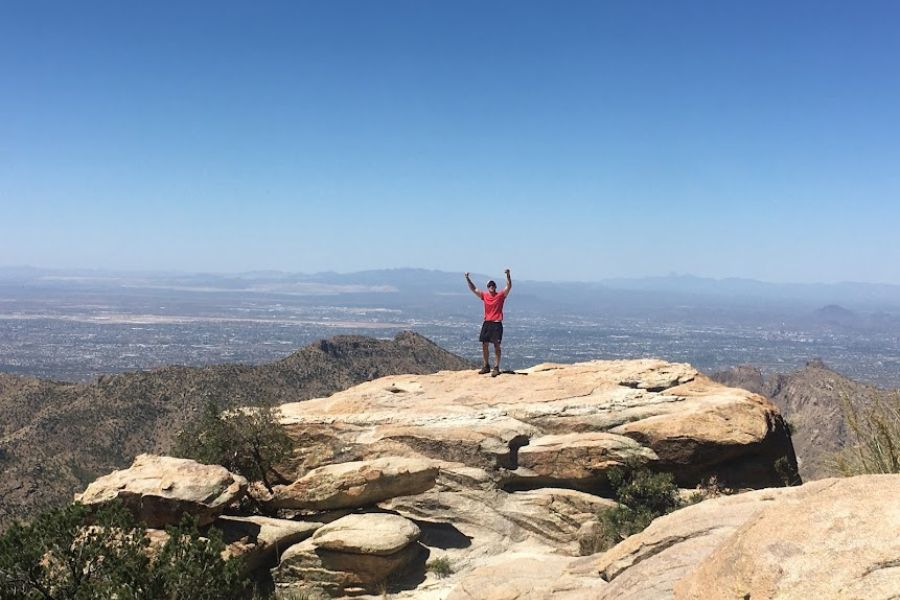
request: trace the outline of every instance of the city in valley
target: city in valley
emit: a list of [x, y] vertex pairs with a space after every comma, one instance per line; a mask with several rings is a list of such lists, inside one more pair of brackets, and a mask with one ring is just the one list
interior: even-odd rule
[[[404, 269], [343, 275], [250, 274], [237, 276], [54, 272], [18, 268], [0, 274], [0, 372], [84, 382], [106, 373], [151, 369], [167, 365], [199, 366], [220, 363], [263, 363], [277, 360], [318, 339], [347, 334], [388, 338], [403, 330], [413, 330], [473, 362], [481, 356], [477, 337], [483, 309], [466, 289], [462, 274]], [[738, 291], [731, 282], [675, 277], [658, 279], [576, 284], [517, 281], [505, 309], [504, 367], [516, 369], [542, 362], [570, 362], [598, 359], [653, 357], [691, 364], [709, 373], [748, 363], [770, 373], [793, 371], [816, 357], [847, 377], [885, 387], [900, 387], [900, 292], [890, 286], [780, 286], [744, 281]]]

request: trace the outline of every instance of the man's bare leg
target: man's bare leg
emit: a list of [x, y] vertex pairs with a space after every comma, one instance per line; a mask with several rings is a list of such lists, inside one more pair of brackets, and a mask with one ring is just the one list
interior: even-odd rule
[[501, 357], [501, 345], [498, 343], [494, 343], [495, 355], [495, 361], [496, 359], [494, 370], [495, 372], [499, 373], [500, 369]]
[[481, 373], [486, 373], [490, 370], [489, 361], [489, 345], [486, 341], [482, 343], [483, 349], [483, 364], [482, 368]]

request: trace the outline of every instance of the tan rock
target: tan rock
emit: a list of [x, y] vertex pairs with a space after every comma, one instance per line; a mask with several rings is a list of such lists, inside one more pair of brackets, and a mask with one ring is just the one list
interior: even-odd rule
[[242, 557], [247, 572], [255, 570], [267, 564], [276, 564], [279, 557], [287, 548], [306, 539], [322, 525], [320, 523], [271, 518], [260, 516], [222, 516], [215, 521], [214, 526], [221, 529], [226, 546], [225, 558]]
[[529, 444], [520, 448], [518, 452], [518, 469], [506, 477], [508, 481], [522, 480], [555, 481], [565, 482], [575, 486], [590, 486], [606, 480], [605, 472], [628, 461], [648, 463], [658, 458], [654, 452], [628, 437], [604, 432], [585, 432], [544, 436], [531, 440]]
[[776, 488], [707, 500], [654, 520], [647, 529], [626, 539], [597, 557], [596, 570], [603, 579], [609, 582], [602, 596], [604, 600], [661, 600], [672, 597], [673, 584], [707, 556], [739, 527], [784, 495], [793, 493], [796, 488]]
[[[629, 438], [642, 446], [641, 456], [658, 456], [658, 465], [673, 472], [682, 487], [693, 487], [708, 477], [717, 476], [723, 485], [740, 488], [784, 485], [785, 479], [774, 463], [781, 459], [784, 474], [797, 467], [784, 422], [771, 402], [748, 392], [715, 384], [688, 365], [648, 360], [597, 361], [567, 365], [542, 364], [514, 375], [487, 380], [473, 372], [447, 372], [418, 376], [388, 377], [368, 382], [332, 396], [280, 407], [282, 419], [295, 438], [309, 447], [298, 460], [308, 467], [318, 457], [350, 456], [362, 459], [394, 455], [456, 462], [487, 471], [499, 482], [509, 470], [511, 479], [542, 477], [540, 485], [570, 486], [581, 477], [600, 478], [604, 469], [617, 464], [616, 455], [631, 453], [621, 438]], [[555, 435], [569, 436], [570, 447], [552, 444]], [[547, 475], [523, 465], [523, 455]], [[592, 466], [576, 465], [584, 457]], [[552, 466], [554, 455], [561, 461]]]
[[[894, 590], [900, 589], [900, 572], [895, 568], [878, 568], [890, 555], [899, 556], [900, 504], [896, 500], [900, 485], [900, 474], [819, 481], [792, 488], [767, 489], [705, 500], [655, 520], [646, 530], [627, 539], [594, 559], [597, 571], [608, 583], [601, 597], [605, 600], [663, 600], [667, 598], [744, 598], [748, 592], [752, 598], [888, 598], [875, 593], [884, 577]], [[872, 588], [873, 595], [850, 593], [850, 590]]]
[[211, 523], [226, 507], [239, 499], [245, 492], [248, 483], [243, 477], [231, 473], [223, 467], [215, 465], [203, 465], [191, 460], [143, 454], [136, 457], [130, 468], [113, 472], [96, 480], [87, 487], [83, 493], [76, 495], [75, 500], [88, 505], [102, 505], [118, 499], [133, 513], [136, 519], [150, 528], [159, 528], [178, 523], [186, 512], [197, 518], [200, 525]]
[[434, 486], [439, 469], [430, 461], [396, 457], [388, 457], [364, 461], [358, 461], [329, 465], [312, 470], [300, 479], [289, 485], [276, 487], [270, 505], [277, 508], [320, 510], [361, 507], [367, 506], [393, 497], [419, 494]]
[[900, 590], [900, 475], [873, 475], [842, 479], [823, 480], [805, 486], [773, 503], [736, 531], [675, 586], [675, 599], [767, 598], [772, 599], [815, 598], [880, 599], [898, 598]]
[[284, 553], [278, 566], [271, 571], [276, 587], [276, 596], [289, 598], [292, 593], [326, 593], [333, 596], [339, 596], [354, 590], [376, 591], [393, 574], [399, 572], [416, 560], [424, 560], [425, 551], [418, 543], [409, 544], [396, 553], [385, 555], [364, 554], [337, 552], [316, 547], [313, 540], [309, 539], [291, 547]]
[[463, 576], [446, 598], [449, 600], [595, 600], [606, 583], [594, 576], [571, 570], [574, 560], [568, 557], [548, 554], [513, 552], [493, 560]]
[[355, 554], [389, 555], [397, 552], [418, 539], [421, 533], [419, 527], [408, 519], [397, 515], [380, 513], [365, 513], [348, 515], [324, 526], [312, 536], [312, 544], [320, 549]]

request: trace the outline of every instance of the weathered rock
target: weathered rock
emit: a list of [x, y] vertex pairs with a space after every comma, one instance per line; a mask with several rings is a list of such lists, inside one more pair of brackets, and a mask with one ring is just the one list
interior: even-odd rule
[[592, 574], [571, 568], [576, 561], [568, 557], [549, 554], [514, 552], [497, 558], [465, 575], [447, 596], [448, 600], [595, 600], [606, 583]]
[[291, 592], [323, 592], [336, 596], [355, 590], [377, 591], [380, 584], [393, 574], [405, 568], [415, 560], [424, 558], [425, 551], [419, 544], [413, 543], [392, 554], [383, 555], [337, 552], [317, 547], [311, 538], [291, 547], [282, 555], [281, 562], [272, 572], [278, 597], [288, 597]]
[[[852, 573], [858, 577], [855, 583], [869, 585], [875, 590], [878, 576], [892, 578], [893, 590], [900, 589], [900, 569], [876, 568], [888, 555], [899, 556], [897, 533], [900, 529], [900, 505], [895, 501], [900, 490], [900, 475], [816, 481], [799, 487], [760, 490], [706, 500], [655, 520], [646, 530], [627, 539], [596, 558], [596, 570], [608, 583], [601, 596], [604, 600], [663, 600], [667, 598], [744, 598], [747, 592], [754, 598], [776, 598], [889, 597], [835, 593], [836, 587], [822, 593], [807, 593], [800, 588], [774, 588], [772, 595], [763, 591], [771, 588], [742, 586], [762, 582], [804, 580], [809, 586], [842, 578], [846, 590], [853, 590]], [[873, 568], [869, 577], [864, 577], [865, 568]]]
[[304, 540], [320, 527], [320, 523], [271, 518], [260, 516], [222, 516], [217, 519], [214, 526], [221, 530], [227, 547], [225, 553], [226, 558], [241, 557], [248, 572], [255, 570], [267, 564], [272, 565], [277, 563], [278, 557], [289, 547]]
[[505, 475], [503, 480], [508, 484], [524, 484], [535, 485], [547, 482], [564, 482], [573, 487], [590, 489], [606, 483], [606, 474], [609, 469], [627, 463], [648, 463], [658, 458], [654, 452], [628, 437], [604, 432], [586, 432], [544, 436], [534, 439], [518, 451], [518, 469]]
[[873, 475], [836, 480], [825, 480], [807, 485], [773, 503], [736, 531], [675, 586], [675, 599], [769, 598], [774, 599], [815, 598], [863, 598], [872, 600], [898, 598], [900, 591], [900, 475]]
[[[389, 455], [428, 458], [459, 463], [487, 471], [500, 481], [508, 471], [510, 484], [531, 479], [533, 484], [572, 487], [586, 481], [600, 482], [606, 469], [617, 465], [625, 455], [638, 455], [654, 461], [656, 467], [672, 471], [682, 487], [692, 487], [709, 477], [716, 476], [725, 485], [737, 488], [779, 486], [796, 477], [796, 463], [785, 424], [772, 403], [748, 392], [715, 384], [688, 365], [649, 360], [597, 361], [568, 365], [546, 364], [522, 371], [520, 375], [485, 380], [474, 372], [443, 372], [431, 375], [388, 377], [368, 382], [332, 396], [280, 407], [283, 421], [296, 439], [314, 443], [299, 459], [306, 468], [316, 456], [358, 460]], [[553, 443], [555, 435], [567, 436], [568, 447]], [[638, 442], [632, 449], [623, 437]], [[583, 468], [579, 463], [583, 457], [591, 463]]]
[[[437, 487], [421, 495], [394, 499], [380, 503], [380, 507], [416, 520], [423, 529], [423, 541], [436, 533], [425, 526], [429, 524], [451, 523], [455, 533], [454, 541], [441, 543], [442, 547], [449, 544], [457, 549], [450, 552], [455, 562], [464, 567], [488, 555], [499, 553], [521, 542], [532, 541], [547, 548], [574, 556], [578, 555], [576, 535], [582, 524], [593, 519], [599, 511], [616, 506], [614, 501], [578, 491], [567, 489], [545, 488], [528, 491], [509, 493], [496, 488], [485, 471], [463, 467], [442, 466]], [[439, 526], [437, 533], [446, 532]]]
[[143, 454], [136, 457], [130, 468], [113, 472], [96, 480], [87, 487], [83, 493], [76, 495], [75, 499], [87, 505], [100, 505], [119, 500], [133, 513], [136, 519], [150, 528], [159, 528], [178, 523], [186, 512], [197, 518], [200, 525], [211, 523], [227, 506], [240, 498], [246, 490], [247, 482], [243, 477], [231, 473], [223, 467], [215, 465], [203, 465], [191, 460]]
[[363, 514], [351, 514], [322, 527], [312, 537], [312, 544], [320, 549], [354, 554], [389, 555], [396, 553], [419, 538], [421, 532], [414, 522], [398, 515], [379, 513], [367, 513]]
[[749, 488], [773, 487], [799, 483], [796, 460], [788, 431], [783, 419], [771, 402], [763, 397], [698, 378], [688, 384], [668, 389], [666, 393], [690, 399], [679, 411], [649, 417], [615, 427], [612, 431], [633, 438], [654, 451], [659, 459], [657, 467], [674, 472], [679, 483], [687, 486], [713, 475], [730, 487]]
[[656, 519], [646, 530], [624, 540], [598, 557], [597, 570], [602, 578], [610, 583], [602, 597], [606, 600], [660, 600], [672, 597], [673, 584], [710, 553], [739, 527], [784, 494], [789, 494], [796, 488], [776, 488], [707, 500]]
[[300, 479], [289, 485], [276, 487], [270, 505], [279, 508], [318, 510], [364, 507], [393, 497], [420, 494], [434, 486], [438, 472], [437, 467], [429, 460], [394, 457], [388, 457], [364, 461], [358, 461], [329, 465], [312, 470]]

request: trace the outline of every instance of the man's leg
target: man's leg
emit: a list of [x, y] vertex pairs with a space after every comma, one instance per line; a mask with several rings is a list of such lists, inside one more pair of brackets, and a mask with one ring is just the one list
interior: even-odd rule
[[495, 355], [495, 363], [494, 372], [499, 374], [501, 361], [501, 343], [494, 343]]
[[483, 350], [483, 364], [482, 368], [480, 372], [482, 374], [489, 372], [490, 368], [489, 363], [489, 342], [482, 342]]

